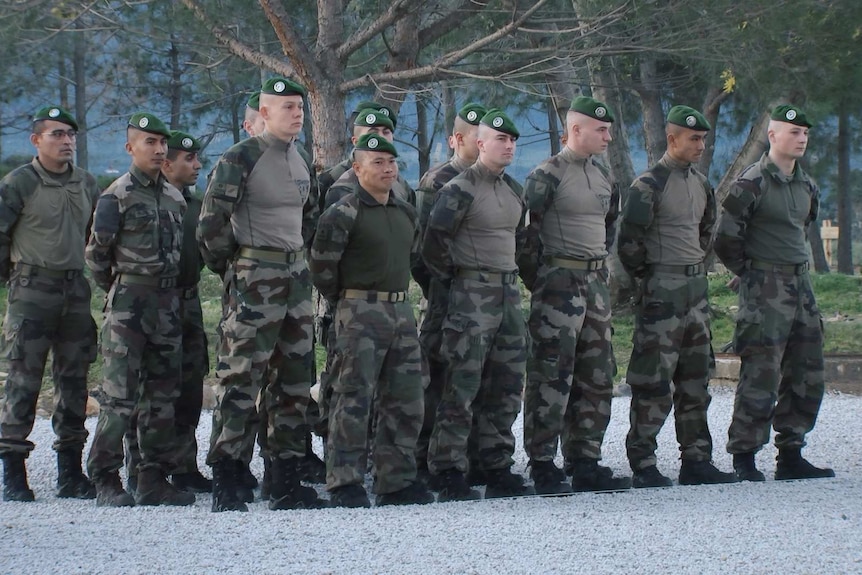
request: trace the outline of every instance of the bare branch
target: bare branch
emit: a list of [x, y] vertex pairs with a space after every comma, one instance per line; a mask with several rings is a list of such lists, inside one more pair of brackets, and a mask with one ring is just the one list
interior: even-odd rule
[[340, 46], [336, 49], [336, 55], [339, 60], [343, 60], [363, 46], [375, 36], [380, 33], [391, 24], [407, 13], [410, 6], [415, 4], [417, 7], [423, 3], [417, 0], [396, 0], [390, 5], [388, 9], [369, 25], [357, 31]]
[[300, 77], [307, 82], [316, 75], [318, 70], [314, 56], [307, 50], [306, 46], [291, 24], [294, 20], [285, 12], [281, 3], [268, 0], [258, 0], [279, 39], [284, 53], [299, 72]]
[[473, 17], [490, 5], [490, 2], [478, 2], [475, 0], [463, 0], [460, 6], [459, 6], [446, 15], [432, 22], [419, 31], [419, 46], [420, 50], [426, 47], [448, 33], [463, 26], [464, 22]]

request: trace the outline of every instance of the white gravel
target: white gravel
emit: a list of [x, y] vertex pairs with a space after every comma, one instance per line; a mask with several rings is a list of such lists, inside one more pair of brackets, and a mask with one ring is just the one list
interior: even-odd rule
[[[831, 393], [825, 399], [818, 424], [804, 453], [813, 463], [835, 467], [836, 479], [787, 482], [772, 481], [775, 449], [767, 446], [758, 456], [758, 465], [770, 477], [766, 483], [671, 488], [611, 494], [580, 494], [569, 497], [486, 501], [364, 510], [269, 511], [264, 502], [253, 502], [249, 513], [210, 513], [210, 496], [199, 496], [195, 506], [187, 508], [100, 509], [91, 501], [58, 500], [53, 494], [55, 467], [50, 420], [38, 419], [32, 438], [38, 446], [28, 461], [31, 484], [37, 495], [36, 503], [0, 503], [0, 573], [295, 573], [299, 574], [362, 573], [424, 574], [591, 573], [862, 573], [862, 460], [859, 440], [862, 435], [862, 398]], [[710, 411], [716, 465], [730, 471], [731, 460], [724, 450], [733, 397], [732, 391], [717, 388]], [[603, 461], [622, 473], [629, 473], [624, 451], [629, 399], [616, 398]], [[660, 435], [659, 468], [676, 479], [679, 463], [671, 418]], [[206, 447], [211, 415], [205, 412], [198, 433], [200, 444]], [[526, 460], [519, 444], [515, 470], [525, 472]], [[263, 470], [257, 456], [253, 466], [259, 477]]]

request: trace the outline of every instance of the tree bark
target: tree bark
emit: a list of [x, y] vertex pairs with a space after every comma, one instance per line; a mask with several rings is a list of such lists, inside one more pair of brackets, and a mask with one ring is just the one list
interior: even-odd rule
[[719, 207], [722, 204], [735, 180], [744, 168], [758, 160], [767, 149], [768, 145], [767, 136], [767, 129], [770, 114], [767, 110], [761, 114], [752, 126], [745, 142], [716, 188], [716, 197]]
[[170, 128], [175, 130], [180, 129], [181, 123], [180, 117], [182, 102], [182, 89], [183, 85], [182, 70], [180, 65], [179, 50], [172, 36], [168, 50], [168, 58], [170, 70], [170, 91], [169, 95], [170, 109]]
[[718, 117], [723, 103], [731, 95], [719, 86], [714, 86], [709, 89], [705, 99], [702, 112], [713, 128], [707, 133], [705, 143], [706, 149], [698, 165], [698, 170], [708, 176], [714, 156]]
[[849, 131], [850, 125], [850, 118], [846, 102], [842, 101], [839, 106], [838, 115], [838, 135], [837, 139], [838, 155], [837, 198], [837, 215], [839, 230], [839, 234], [837, 250], [837, 270], [840, 274], [854, 275], [852, 252], [853, 209], [850, 194], [850, 165], [851, 139]]
[[664, 125], [665, 120], [662, 108], [661, 96], [658, 86], [656, 60], [648, 55], [642, 55], [639, 59], [639, 65], [640, 81], [635, 88], [640, 97], [641, 103], [646, 152], [649, 166], [654, 165], [662, 156], [666, 148], [666, 141]]
[[87, 58], [87, 39], [88, 33], [84, 29], [84, 24], [79, 17], [75, 22], [75, 29], [73, 40], [73, 62], [75, 105], [75, 114], [79, 127], [79, 136], [76, 144], [76, 163], [85, 170], [89, 168], [87, 117], [87, 96], [86, 92], [87, 80], [86, 62]]
[[415, 94], [415, 99], [417, 118], [417, 142], [419, 166], [419, 172], [420, 176], [427, 172], [430, 167], [430, 150], [432, 143], [428, 133], [427, 102], [419, 94]]

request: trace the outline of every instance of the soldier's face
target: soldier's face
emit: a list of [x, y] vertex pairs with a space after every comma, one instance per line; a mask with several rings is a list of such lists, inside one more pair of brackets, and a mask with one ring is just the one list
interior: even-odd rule
[[598, 155], [603, 154], [607, 149], [609, 144], [612, 139], [610, 132], [610, 123], [601, 121], [584, 115], [578, 122], [572, 126], [572, 137], [567, 140], [568, 144], [574, 151], [583, 156]]
[[164, 163], [163, 171], [168, 181], [178, 187], [194, 185], [198, 178], [200, 170], [202, 166], [196, 152], [181, 152], [172, 160], [167, 158]]
[[167, 140], [165, 136], [142, 131], [134, 128], [129, 128], [126, 150], [132, 158], [133, 164], [146, 174], [155, 179], [163, 166], [167, 150]]
[[809, 130], [807, 127], [799, 126], [785, 122], [774, 122], [770, 128], [768, 133], [771, 149], [775, 152], [788, 158], [799, 159], [803, 157], [807, 148], [809, 136]]
[[390, 190], [398, 175], [398, 168], [397, 159], [389, 153], [383, 152], [362, 151], [356, 151], [353, 167], [360, 185], [369, 192], [378, 193], [384, 193]]
[[278, 96], [263, 94], [260, 101], [260, 114], [263, 119], [266, 131], [283, 140], [288, 140], [294, 138], [302, 131], [304, 118], [303, 103], [303, 98], [298, 95]]
[[64, 164], [73, 161], [76, 145], [76, 137], [75, 130], [68, 124], [52, 120], [44, 120], [38, 134], [31, 134], [30, 139], [37, 151], [37, 155], [42, 163], [47, 169], [59, 172], [65, 170]]
[[368, 134], [375, 134], [382, 137], [391, 143], [394, 139], [394, 134], [388, 127], [382, 126], [373, 126], [369, 127], [365, 126], [354, 126], [354, 135], [352, 139], [354, 146], [361, 136]]
[[705, 139], [708, 132], [702, 131], [697, 131], [686, 128], [679, 127], [679, 129], [668, 135], [668, 154], [675, 160], [685, 163], [697, 163], [701, 158], [705, 149]]
[[482, 125], [480, 128], [477, 143], [479, 151], [479, 157], [486, 166], [493, 169], [501, 171], [513, 161], [516, 148], [516, 138], [506, 133], [497, 131], [492, 128]]

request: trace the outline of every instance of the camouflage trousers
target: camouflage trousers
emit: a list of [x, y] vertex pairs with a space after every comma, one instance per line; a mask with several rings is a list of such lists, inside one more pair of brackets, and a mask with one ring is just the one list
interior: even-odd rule
[[334, 311], [328, 301], [320, 295], [317, 304], [316, 333], [317, 340], [325, 350], [325, 360], [324, 367], [320, 375], [320, 385], [318, 394], [317, 411], [315, 421], [309, 415], [309, 421], [315, 429], [317, 433], [323, 437], [328, 436], [329, 418], [331, 406], [332, 386], [337, 374], [334, 371], [334, 362], [336, 355], [336, 335], [334, 319]]
[[[171, 451], [173, 463], [168, 472], [172, 474], [197, 472], [197, 448], [196, 431], [202, 410], [204, 378], [209, 370], [209, 363], [206, 334], [204, 328], [200, 300], [195, 291], [194, 296], [180, 299], [180, 312], [182, 320], [182, 349], [181, 380], [178, 398], [175, 403], [175, 445]], [[126, 457], [127, 476], [136, 475], [140, 459], [140, 455], [136, 431], [138, 412], [134, 411], [130, 427], [124, 438]]]
[[305, 453], [305, 415], [309, 403], [313, 357], [311, 283], [306, 263], [302, 260], [287, 264], [274, 263], [241, 257], [233, 263], [233, 272], [226, 284], [227, 302], [226, 311], [221, 323], [221, 339], [216, 375], [219, 379], [216, 408], [213, 413], [213, 426], [207, 463], [211, 465], [223, 459], [245, 460], [249, 453], [249, 445], [258, 429], [256, 403], [259, 395], [266, 412], [267, 446], [272, 457], [302, 457]]
[[84, 426], [87, 397], [87, 370], [96, 357], [96, 327], [90, 312], [90, 286], [82, 275], [69, 279], [23, 274], [16, 269], [11, 275], [8, 291], [8, 305], [4, 322], [4, 357], [8, 362], [8, 374], [5, 384], [5, 399], [0, 416], [0, 455], [10, 452], [28, 454], [35, 446], [27, 439], [34, 425], [37, 402], [49, 351], [52, 355], [52, 375], [54, 390], [54, 410], [52, 422], [56, 438], [53, 445], [55, 450], [82, 450], [88, 434]]
[[108, 303], [101, 333], [101, 348], [104, 360], [102, 386], [103, 400], [87, 464], [89, 475], [95, 478], [117, 472], [123, 464], [123, 437], [131, 430], [132, 414], [137, 411], [136, 429], [141, 460], [137, 471], [155, 467], [168, 474], [173, 466], [172, 452], [175, 440], [175, 404], [180, 391], [181, 373], [181, 325], [178, 290], [158, 288], [115, 282], [108, 294]]
[[637, 471], [656, 464], [657, 437], [671, 409], [675, 410], [676, 433], [682, 460], [711, 461], [712, 442], [707, 419], [707, 410], [711, 401], [708, 386], [711, 357], [711, 337], [709, 324], [708, 283], [705, 276], [688, 276], [655, 271], [647, 276], [642, 287], [643, 295], [633, 337], [633, 349], [626, 379], [632, 390], [629, 431], [626, 440], [628, 458], [632, 469]]
[[526, 360], [526, 330], [520, 302], [520, 293], [516, 283], [501, 284], [458, 277], [453, 280], [449, 295], [448, 311], [444, 322], [440, 353], [447, 366], [444, 389], [438, 408], [428, 451], [428, 468], [435, 475], [452, 468], [465, 472], [469, 470], [468, 445], [475, 410], [478, 463], [483, 470], [507, 468], [512, 465], [515, 441], [511, 428], [520, 410]]
[[802, 448], [805, 444], [805, 436], [814, 427], [824, 393], [824, 374], [823, 341], [821, 318], [808, 274], [797, 275], [751, 269], [740, 279], [739, 310], [735, 336], [735, 351], [741, 357], [740, 377], [736, 392], [732, 421], [728, 433], [727, 451], [732, 454], [758, 451], [769, 439], [771, 425], [776, 432], [775, 444], [779, 448]]
[[415, 443], [422, 425], [423, 403], [423, 366], [413, 309], [409, 302], [370, 302], [359, 299], [340, 299], [335, 312], [336, 347], [327, 451], [327, 490], [351, 484], [362, 484], [367, 466], [369, 419], [373, 415], [375, 421], [371, 449], [375, 472], [374, 493], [390, 493], [405, 487], [416, 479]]
[[537, 461], [552, 461], [557, 453], [558, 438], [563, 434], [563, 452], [565, 459], [601, 459], [601, 445], [610, 420], [613, 389], [614, 361], [611, 339], [611, 307], [608, 270], [582, 271], [541, 265], [532, 295], [529, 325], [532, 344], [527, 363], [527, 380], [524, 404], [524, 444], [529, 459]]
[[424, 392], [424, 412], [423, 425], [417, 442], [416, 459], [420, 466], [424, 467], [427, 463], [427, 457], [429, 442], [436, 418], [437, 409], [441, 399], [445, 382], [446, 365], [440, 355], [440, 348], [442, 337], [442, 326], [446, 315], [448, 290], [437, 278], [431, 278], [428, 293], [427, 308], [424, 314], [419, 332], [419, 338], [424, 358], [427, 363], [429, 377]]

